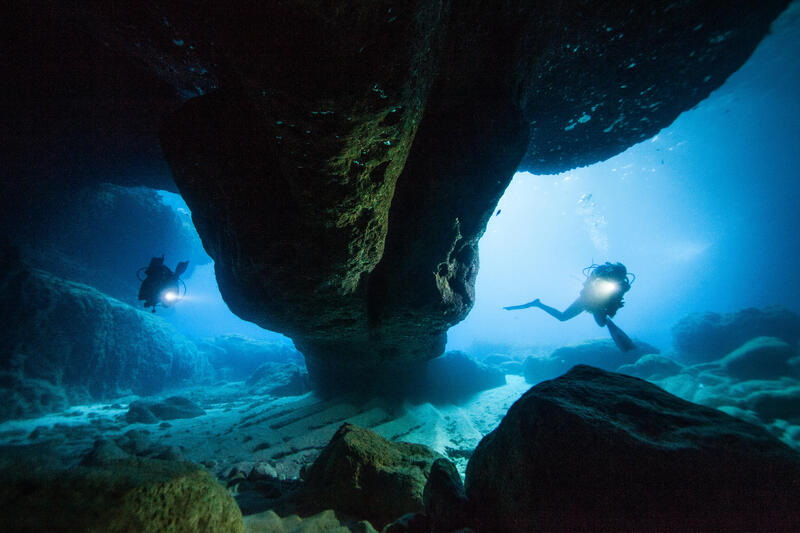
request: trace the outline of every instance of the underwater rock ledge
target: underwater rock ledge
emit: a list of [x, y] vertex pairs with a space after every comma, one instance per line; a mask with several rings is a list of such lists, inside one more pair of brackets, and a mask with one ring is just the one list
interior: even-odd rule
[[125, 393], [154, 394], [164, 389], [201, 381], [213, 374], [208, 358], [189, 340], [164, 321], [112, 298], [91, 287], [65, 280], [20, 263], [17, 249], [0, 247], [0, 320], [7, 328], [0, 342], [0, 421], [12, 418], [27, 417], [64, 408], [70, 403], [116, 397]]
[[341, 1], [322, 7], [304, 2], [255, 4], [244, 2], [185, 6], [177, 2], [142, 2], [129, 6], [99, 2], [67, 9], [66, 17], [113, 46], [142, 60], [152, 71], [184, 94], [199, 94], [166, 119], [160, 140], [178, 187], [191, 209], [205, 247], [214, 259], [222, 295], [237, 315], [291, 337], [315, 368], [363, 371], [429, 359], [444, 351], [446, 329], [464, 319], [472, 306], [478, 265], [477, 242], [496, 203], [517, 168], [547, 174], [606, 159], [651, 136], [708, 95], [745, 61], [789, 0], [585, 3], [572, 0], [541, 5], [518, 1], [495, 4], [420, 0], [410, 3]]

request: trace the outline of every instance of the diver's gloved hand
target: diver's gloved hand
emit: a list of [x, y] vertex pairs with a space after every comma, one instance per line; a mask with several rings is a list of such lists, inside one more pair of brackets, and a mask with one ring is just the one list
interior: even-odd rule
[[503, 307], [504, 310], [515, 310], [522, 309], [539, 306], [540, 304], [540, 299], [536, 299], [527, 303], [515, 306], [513, 306]]

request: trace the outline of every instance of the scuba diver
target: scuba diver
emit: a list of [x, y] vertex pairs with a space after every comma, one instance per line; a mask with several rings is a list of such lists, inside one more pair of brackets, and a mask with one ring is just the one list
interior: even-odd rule
[[[149, 266], [140, 268], [137, 272], [137, 277], [142, 281], [137, 298], [144, 301], [143, 307], [152, 307], [152, 312], [155, 313], [155, 306], [160, 304], [167, 308], [173, 303], [181, 299], [186, 292], [186, 287], [180, 277], [187, 269], [189, 261], [178, 262], [174, 274], [164, 263], [164, 256], [159, 257], [152, 257]], [[183, 285], [183, 295], [180, 294], [179, 283]], [[142, 279], [140, 274], [143, 270], [146, 277]]]
[[635, 279], [635, 275], [629, 274], [623, 264], [606, 262], [603, 266], [594, 264], [584, 269], [584, 274], [587, 278], [578, 298], [563, 312], [541, 303], [538, 298], [525, 304], [514, 306], [504, 307], [505, 310], [513, 310], [538, 307], [560, 321], [570, 320], [584, 311], [591, 313], [599, 327], [607, 327], [616, 345], [624, 352], [632, 350], [635, 346], [631, 339], [610, 320], [624, 304], [623, 297]]

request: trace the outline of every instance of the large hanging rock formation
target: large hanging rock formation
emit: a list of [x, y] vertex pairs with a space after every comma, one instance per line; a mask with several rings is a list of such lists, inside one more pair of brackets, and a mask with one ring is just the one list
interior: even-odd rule
[[92, 1], [68, 14], [113, 45], [132, 53], [185, 95], [197, 94], [164, 123], [162, 145], [180, 191], [192, 209], [195, 224], [214, 262], [222, 294], [235, 314], [290, 336], [307, 357], [311, 374], [335, 376], [338, 370], [389, 368], [435, 357], [443, 351], [447, 329], [464, 318], [474, 302], [474, 282], [478, 267], [477, 242], [496, 203], [517, 167], [537, 172], [557, 172], [605, 159], [652, 135], [709, 94], [743, 63], [788, 1], [745, 2], [675, 1], [591, 3], [570, 0], [548, 3], [427, 0], [352, 2], [232, 2], [220, 7], [169, 2], [125, 4]]

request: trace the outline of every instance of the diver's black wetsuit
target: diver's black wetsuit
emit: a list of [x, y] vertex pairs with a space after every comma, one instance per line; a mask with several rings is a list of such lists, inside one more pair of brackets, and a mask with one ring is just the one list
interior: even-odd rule
[[152, 258], [145, 272], [146, 277], [142, 282], [138, 295], [138, 299], [144, 301], [143, 307], [152, 307], [154, 313], [156, 304], [162, 303], [161, 298], [161, 294], [165, 291], [171, 290], [178, 294], [178, 283], [180, 275], [187, 269], [188, 261], [178, 263], [174, 274], [164, 263], [164, 256]]

